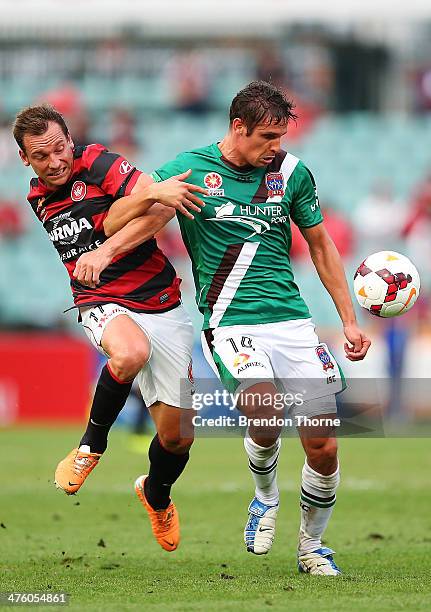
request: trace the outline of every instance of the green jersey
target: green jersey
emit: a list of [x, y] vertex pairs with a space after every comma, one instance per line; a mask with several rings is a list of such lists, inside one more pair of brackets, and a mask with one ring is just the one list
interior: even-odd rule
[[204, 198], [206, 205], [192, 220], [179, 213], [178, 218], [183, 239], [192, 261], [192, 269], [196, 287], [196, 299], [199, 309], [204, 315], [203, 329], [232, 325], [262, 324], [310, 317], [309, 311], [299, 292], [292, 272], [289, 254], [291, 243], [290, 218], [300, 227], [311, 227], [323, 221], [314, 181], [310, 172], [298, 158], [281, 150], [270, 165], [262, 168], [235, 166], [223, 157], [217, 143], [206, 147], [182, 153], [174, 160], [164, 165], [152, 174], [154, 180], [161, 181], [192, 168], [191, 182], [209, 188], [209, 196]]

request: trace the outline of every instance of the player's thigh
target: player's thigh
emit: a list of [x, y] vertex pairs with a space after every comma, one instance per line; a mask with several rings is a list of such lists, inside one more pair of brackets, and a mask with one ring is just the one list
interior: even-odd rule
[[238, 326], [218, 328], [211, 333], [203, 332], [201, 340], [205, 357], [227, 390], [236, 395], [238, 409], [248, 417], [270, 418], [277, 415], [283, 407], [278, 405], [277, 398], [279, 394], [274, 379], [274, 375], [270, 359], [258, 335], [248, 328], [239, 331]]
[[149, 359], [151, 352], [151, 343], [149, 337], [134, 321], [134, 313], [123, 307], [115, 304], [105, 304], [91, 307], [81, 308], [81, 317], [84, 330], [95, 348], [108, 357], [116, 356], [125, 358], [130, 355], [144, 363]]
[[138, 373], [138, 381], [145, 403], [150, 406], [157, 402], [178, 408], [191, 409], [194, 386], [192, 368], [193, 326], [184, 308], [180, 306], [165, 313], [136, 315], [135, 320], [148, 335], [151, 339], [151, 355], [147, 365]]
[[271, 356], [275, 374], [282, 384], [285, 391], [293, 396], [295, 403], [299, 400], [306, 403], [316, 398], [330, 396], [343, 390], [345, 386], [343, 374], [337, 362], [325, 343], [320, 342], [314, 330], [314, 325], [310, 319], [305, 320], [289, 321], [271, 326], [273, 350]]
[[203, 352], [207, 361], [226, 389], [231, 392], [238, 393], [250, 387], [263, 383], [274, 386], [274, 375], [269, 356], [263, 347], [258, 337], [248, 328], [243, 333], [238, 326], [226, 326], [202, 332], [201, 339]]
[[228, 326], [209, 331], [203, 332], [201, 339], [204, 354], [207, 360], [227, 390], [234, 394], [237, 398], [236, 406], [248, 419], [248, 433], [256, 443], [262, 446], [272, 445], [279, 436], [282, 428], [279, 421], [283, 416], [284, 404], [279, 401], [279, 393], [275, 384], [274, 374], [264, 339], [259, 336], [258, 330], [252, 327]]
[[175, 452], [181, 451], [185, 452], [192, 444], [194, 437], [194, 430], [193, 419], [196, 413], [193, 409], [184, 409], [177, 407], [168, 405], [162, 402], [158, 401], [148, 408], [155, 424], [156, 428], [161, 444], [168, 450]]
[[151, 343], [150, 339], [140, 327], [127, 315], [121, 315], [108, 324], [103, 334], [101, 342], [102, 347], [107, 354], [113, 357], [116, 356], [127, 359], [127, 358], [136, 359], [142, 366], [148, 361], [151, 353]]

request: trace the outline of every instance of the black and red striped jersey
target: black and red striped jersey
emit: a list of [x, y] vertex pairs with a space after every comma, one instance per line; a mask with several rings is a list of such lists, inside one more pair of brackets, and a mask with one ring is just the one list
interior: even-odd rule
[[180, 303], [179, 280], [172, 265], [158, 247], [155, 239], [148, 240], [137, 247], [114, 258], [112, 262], [101, 274], [99, 284], [95, 289], [86, 287], [72, 278], [77, 258], [82, 254], [95, 249], [108, 239], [102, 225], [111, 205], [116, 199], [130, 194], [141, 173], [122, 156], [108, 151], [103, 145], [94, 144], [75, 148], [72, 175], [68, 182], [51, 192], [39, 178], [31, 179], [28, 200], [37, 217], [41, 221], [69, 274], [75, 306], [92, 305], [114, 302], [138, 312], [158, 312], [170, 310]]

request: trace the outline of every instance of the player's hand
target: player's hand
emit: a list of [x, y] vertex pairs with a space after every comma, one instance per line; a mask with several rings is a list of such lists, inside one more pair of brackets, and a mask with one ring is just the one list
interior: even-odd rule
[[346, 356], [350, 361], [356, 361], [363, 360], [371, 344], [371, 342], [356, 324], [344, 325], [344, 334], [349, 343], [344, 343], [344, 348]]
[[201, 212], [201, 207], [205, 206], [205, 202], [198, 197], [195, 193], [199, 193], [204, 195], [208, 195], [208, 190], [199, 186], [185, 182], [187, 178], [191, 175], [192, 170], [190, 169], [183, 173], [172, 177], [164, 181], [152, 184], [152, 196], [163, 205], [174, 208], [190, 219], [194, 218], [190, 211]]
[[102, 246], [92, 251], [82, 254], [77, 261], [73, 273], [73, 277], [81, 284], [91, 288], [95, 288], [99, 282], [100, 275], [103, 271], [112, 262], [112, 257], [106, 253]]

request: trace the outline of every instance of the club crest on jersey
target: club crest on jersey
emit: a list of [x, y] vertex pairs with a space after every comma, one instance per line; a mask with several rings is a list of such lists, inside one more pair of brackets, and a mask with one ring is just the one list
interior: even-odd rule
[[86, 194], [87, 189], [86, 184], [82, 181], [75, 181], [72, 186], [71, 193], [71, 199], [75, 202], [77, 202], [83, 200]]
[[120, 174], [124, 175], [129, 173], [132, 169], [132, 165], [126, 160], [124, 160], [120, 165], [119, 170]]
[[329, 369], [334, 369], [334, 365], [331, 360], [330, 356], [323, 345], [320, 345], [316, 347], [316, 353], [322, 364], [323, 368], [325, 372]]
[[280, 196], [284, 196], [284, 185], [283, 174], [280, 172], [272, 172], [266, 174], [265, 178], [266, 186], [268, 190], [268, 197]]
[[210, 196], [224, 196], [224, 190], [225, 189], [221, 188], [222, 184], [222, 178], [220, 174], [216, 172], [210, 172], [205, 175], [204, 180], [204, 185], [208, 190]]

